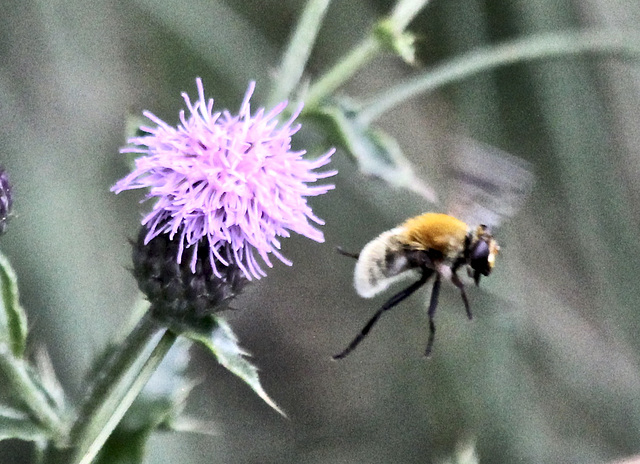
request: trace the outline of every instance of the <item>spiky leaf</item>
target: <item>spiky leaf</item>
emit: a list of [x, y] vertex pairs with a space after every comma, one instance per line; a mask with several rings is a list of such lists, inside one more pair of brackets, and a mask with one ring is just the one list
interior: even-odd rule
[[260, 383], [258, 373], [258, 369], [245, 358], [249, 354], [239, 346], [237, 338], [228, 324], [225, 320], [219, 317], [214, 317], [215, 322], [215, 326], [211, 332], [207, 334], [193, 332], [182, 334], [193, 340], [200, 343], [209, 349], [217, 358], [221, 365], [242, 379], [261, 398], [271, 407], [284, 416], [286, 416], [283, 412], [267, 394]]
[[0, 440], [11, 439], [19, 439], [29, 441], [42, 441], [48, 438], [48, 432], [35, 422], [24, 412], [14, 409], [4, 405], [0, 405]]
[[359, 119], [357, 106], [354, 102], [346, 98], [338, 99], [319, 108], [310, 110], [306, 115], [321, 122], [331, 134], [333, 139], [337, 139], [350, 156], [357, 162], [360, 169], [364, 174], [377, 177], [396, 187], [404, 188], [415, 192], [431, 202], [437, 202], [436, 195], [432, 188], [416, 175], [410, 162], [404, 155], [396, 140], [381, 130], [372, 127]]
[[27, 328], [27, 321], [24, 309], [20, 306], [18, 292], [17, 279], [16, 275], [7, 258], [0, 252], [0, 342], [8, 343], [14, 356], [18, 357], [22, 357], [26, 346]]

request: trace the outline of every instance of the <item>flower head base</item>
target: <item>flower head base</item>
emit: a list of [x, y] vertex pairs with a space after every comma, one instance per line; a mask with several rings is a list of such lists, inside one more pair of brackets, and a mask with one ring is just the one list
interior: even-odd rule
[[212, 266], [209, 262], [210, 257], [205, 246], [197, 248], [199, 255], [194, 272], [190, 269], [186, 262], [179, 264], [175, 258], [179, 244], [177, 240], [171, 240], [168, 234], [161, 234], [155, 237], [148, 243], [144, 243], [148, 232], [145, 226], [141, 226], [137, 241], [132, 243], [133, 273], [140, 289], [144, 293], [151, 304], [151, 311], [155, 319], [180, 332], [184, 329], [191, 330], [195, 328], [199, 330], [206, 329], [211, 323], [210, 315], [227, 308], [230, 301], [241, 292], [247, 281], [246, 276], [240, 268], [232, 263], [226, 266], [219, 266], [219, 275], [213, 275]]
[[305, 197], [325, 194], [333, 185], [310, 186], [306, 184], [334, 175], [335, 171], [317, 173], [313, 171], [327, 164], [334, 150], [315, 160], [304, 160], [305, 151], [291, 151], [291, 137], [301, 127], [293, 124], [301, 108], [284, 124], [278, 125], [278, 117], [288, 105], [283, 102], [267, 113], [262, 108], [251, 115], [249, 101], [256, 84], [250, 84], [237, 117], [226, 111], [213, 113], [213, 99], [205, 100], [202, 83], [199, 77], [196, 81], [199, 99], [195, 103], [183, 92], [189, 115], [180, 111], [180, 124], [173, 128], [149, 112], [142, 113], [158, 127], [140, 127], [150, 135], [131, 138], [128, 143], [135, 145], [121, 150], [145, 155], [137, 159], [134, 171], [111, 188], [116, 193], [129, 189], [150, 188], [147, 198], [157, 198], [152, 210], [141, 222], [147, 227], [146, 244], [161, 233], [180, 240], [176, 259], [180, 264], [187, 249], [192, 247], [190, 269], [195, 272], [199, 244], [207, 246], [214, 273], [219, 276], [215, 263], [226, 265], [231, 261], [241, 269], [249, 280], [266, 275], [254, 257], [254, 250], [268, 266], [272, 266], [269, 257], [271, 253], [286, 264], [292, 264], [279, 253], [279, 237], [286, 237], [293, 231], [319, 242], [325, 241], [322, 232], [310, 223], [324, 224], [322, 220], [315, 217]]

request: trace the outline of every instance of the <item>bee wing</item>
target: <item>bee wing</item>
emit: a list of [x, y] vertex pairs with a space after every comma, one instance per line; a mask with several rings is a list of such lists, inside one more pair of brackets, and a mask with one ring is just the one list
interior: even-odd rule
[[447, 178], [452, 180], [453, 185], [447, 202], [449, 213], [471, 225], [484, 224], [492, 228], [497, 227], [503, 220], [516, 214], [531, 191], [534, 183], [531, 164], [502, 150], [469, 138], [462, 138], [455, 141]]

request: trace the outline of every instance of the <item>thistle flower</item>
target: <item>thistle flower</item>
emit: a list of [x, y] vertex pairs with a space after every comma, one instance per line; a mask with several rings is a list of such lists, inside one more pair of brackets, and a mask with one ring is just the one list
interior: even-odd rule
[[199, 246], [208, 246], [209, 261], [216, 276], [221, 276], [218, 266], [238, 265], [248, 280], [266, 275], [254, 257], [254, 251], [271, 268], [270, 253], [289, 266], [290, 261], [280, 254], [279, 237], [288, 237], [292, 231], [319, 242], [324, 242], [323, 233], [310, 222], [322, 225], [323, 221], [314, 215], [305, 198], [326, 193], [333, 185], [310, 186], [306, 184], [334, 175], [335, 171], [313, 172], [329, 162], [334, 149], [314, 160], [303, 159], [305, 152], [291, 150], [291, 137], [301, 126], [293, 123], [301, 111], [301, 107], [283, 124], [279, 125], [278, 117], [288, 105], [285, 101], [267, 113], [262, 107], [251, 115], [249, 101], [256, 83], [250, 83], [237, 117], [226, 111], [213, 113], [213, 99], [205, 100], [201, 78], [196, 81], [199, 99], [193, 104], [186, 93], [182, 94], [190, 115], [180, 112], [180, 125], [172, 127], [148, 111], [143, 113], [157, 127], [140, 127], [147, 135], [128, 139], [131, 146], [121, 149], [122, 153], [139, 153], [144, 155], [136, 159], [135, 170], [112, 187], [115, 193], [130, 189], [149, 188], [147, 198], [157, 199], [151, 211], [141, 222], [146, 228], [145, 245], [160, 234], [168, 234], [170, 240], [178, 240], [176, 259], [180, 264], [189, 248], [191, 272], [195, 273]]

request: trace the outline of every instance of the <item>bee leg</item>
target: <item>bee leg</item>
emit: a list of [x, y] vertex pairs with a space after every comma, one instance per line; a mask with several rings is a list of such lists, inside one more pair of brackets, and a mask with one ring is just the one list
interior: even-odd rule
[[470, 308], [469, 302], [464, 288], [464, 285], [460, 278], [453, 272], [451, 279], [452, 283], [460, 290], [462, 299], [464, 304], [468, 319], [472, 321], [473, 317]]
[[359, 257], [359, 253], [351, 253], [346, 251], [341, 247], [340, 246], [336, 247], [336, 249], [337, 252], [342, 255], [356, 259], [360, 258]]
[[441, 282], [441, 278], [439, 274], [438, 274], [434, 282], [431, 295], [428, 312], [429, 322], [429, 337], [427, 342], [427, 346], [425, 352], [425, 357], [430, 357], [435, 337], [435, 332], [436, 330], [434, 321], [434, 317], [438, 302], [440, 288]]
[[342, 359], [348, 355], [367, 335], [371, 329], [379, 319], [384, 312], [392, 308], [408, 297], [425, 284], [428, 279], [432, 275], [433, 271], [429, 269], [424, 269], [419, 280], [415, 282], [411, 285], [393, 296], [381, 307], [367, 323], [360, 332], [353, 340], [345, 350], [338, 354], [333, 356], [334, 360]]

